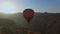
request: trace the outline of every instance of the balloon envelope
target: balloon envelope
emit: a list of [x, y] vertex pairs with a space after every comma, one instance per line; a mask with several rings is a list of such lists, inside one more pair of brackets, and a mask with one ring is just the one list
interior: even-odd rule
[[31, 9], [25, 9], [23, 13], [23, 15], [28, 22], [30, 22], [30, 21], [33, 17], [34, 15], [34, 11]]

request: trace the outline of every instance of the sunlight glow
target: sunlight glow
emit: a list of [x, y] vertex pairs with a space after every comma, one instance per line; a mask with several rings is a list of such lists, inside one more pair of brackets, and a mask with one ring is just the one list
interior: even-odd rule
[[10, 14], [12, 13], [16, 13], [17, 11], [17, 7], [14, 3], [10, 2], [2, 2], [1, 5], [1, 9], [0, 7], [1, 11], [0, 12]]

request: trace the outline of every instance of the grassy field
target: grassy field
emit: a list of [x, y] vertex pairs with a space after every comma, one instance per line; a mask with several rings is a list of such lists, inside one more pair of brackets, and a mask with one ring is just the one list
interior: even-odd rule
[[16, 25], [14, 21], [7, 19], [0, 19], [0, 34], [31, 34], [35, 33], [36, 34], [40, 34], [37, 32], [32, 31], [32, 29], [24, 28], [20, 26]]

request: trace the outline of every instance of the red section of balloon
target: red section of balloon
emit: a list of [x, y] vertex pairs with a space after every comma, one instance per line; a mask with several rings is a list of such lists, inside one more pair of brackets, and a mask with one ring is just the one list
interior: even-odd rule
[[30, 21], [33, 17], [34, 15], [34, 11], [30, 9], [28, 9], [24, 11], [23, 14], [25, 18], [29, 23]]

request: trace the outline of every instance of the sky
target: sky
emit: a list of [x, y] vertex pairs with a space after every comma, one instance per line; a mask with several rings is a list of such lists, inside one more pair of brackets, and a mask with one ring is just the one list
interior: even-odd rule
[[13, 0], [13, 2], [17, 2], [16, 3], [19, 7], [19, 11], [23, 12], [23, 10], [28, 8], [32, 9], [36, 12], [47, 12], [56, 13], [60, 13], [60, 0]]
[[22, 10], [27, 8], [31, 8], [32, 9], [36, 12], [48, 12], [59, 13], [60, 11], [60, 0], [16, 0], [16, 2], [20, 5], [20, 9], [22, 9]]

